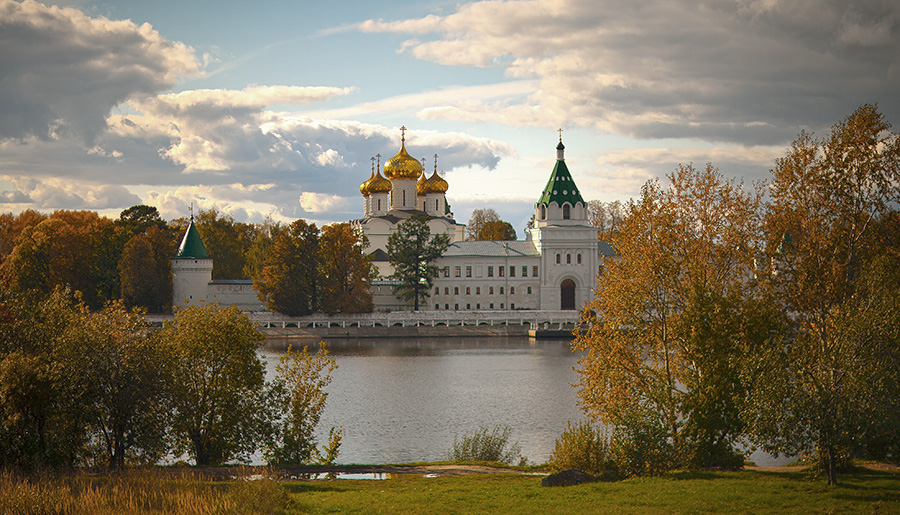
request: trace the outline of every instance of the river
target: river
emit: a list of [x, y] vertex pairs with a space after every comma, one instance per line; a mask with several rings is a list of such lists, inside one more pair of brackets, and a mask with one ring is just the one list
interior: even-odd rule
[[[385, 464], [443, 460], [453, 445], [454, 438], [473, 433], [482, 427], [507, 426], [512, 429], [510, 443], [518, 443], [529, 464], [539, 464], [547, 461], [557, 439], [570, 421], [574, 423], [586, 419], [578, 408], [576, 390], [572, 385], [579, 379], [575, 370], [578, 357], [565, 341], [494, 337], [490, 338], [459, 338], [334, 340], [327, 345], [338, 366], [327, 389], [328, 400], [317, 431], [320, 443], [327, 441], [328, 428], [343, 425], [344, 434], [338, 464]], [[296, 344], [296, 340], [269, 339], [262, 353], [270, 375], [288, 343]], [[780, 465], [792, 460], [784, 457], [776, 458], [757, 450], [749, 458], [762, 466]]]
[[[509, 426], [512, 430], [510, 441], [518, 444], [529, 463], [542, 463], [548, 460], [556, 439], [565, 429], [568, 421], [580, 421], [584, 418], [578, 408], [575, 387], [577, 358], [565, 341], [537, 341], [526, 338], [433, 338], [429, 339], [359, 340], [335, 340], [327, 345], [338, 365], [328, 389], [328, 400], [318, 428], [319, 440], [326, 441], [328, 428], [343, 425], [344, 435], [338, 463], [380, 464], [443, 460], [452, 447], [455, 437], [473, 433], [483, 426]], [[270, 339], [262, 354], [271, 370], [288, 341]]]

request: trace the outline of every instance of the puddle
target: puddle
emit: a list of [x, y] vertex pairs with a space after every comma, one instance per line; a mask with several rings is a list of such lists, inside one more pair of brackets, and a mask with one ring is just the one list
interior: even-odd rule
[[[397, 473], [375, 472], [373, 473], [335, 473], [330, 475], [326, 473], [305, 474], [290, 476], [286, 479], [295, 480], [327, 480], [331, 479], [354, 480], [379, 480], [402, 479], [427, 478], [434, 478], [439, 477], [439, 474], [433, 473]], [[251, 474], [253, 475], [231, 476], [231, 480], [256, 481], [266, 479], [270, 476], [262, 474]]]
[[[378, 480], [401, 479], [424, 478], [434, 478], [439, 476], [436, 474], [402, 473], [334, 473], [334, 479], [357, 480]], [[330, 479], [327, 473], [312, 474], [308, 479], [321, 480]]]

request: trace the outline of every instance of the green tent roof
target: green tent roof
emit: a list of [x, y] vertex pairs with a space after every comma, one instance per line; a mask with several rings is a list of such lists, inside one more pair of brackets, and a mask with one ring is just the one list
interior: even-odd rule
[[180, 245], [175, 258], [198, 259], [209, 259], [210, 257], [204, 245], [199, 233], [192, 220], [189, 225]]
[[[567, 201], [573, 206], [578, 202], [585, 203], [563, 159], [557, 159], [556, 164], [537, 204], [547, 204], [554, 202], [561, 206]], [[559, 144], [558, 151], [562, 149], [562, 143]]]

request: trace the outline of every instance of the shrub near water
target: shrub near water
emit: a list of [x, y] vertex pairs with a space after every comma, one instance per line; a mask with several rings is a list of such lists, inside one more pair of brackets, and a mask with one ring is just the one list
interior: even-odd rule
[[577, 469], [604, 479], [612, 479], [616, 477], [615, 466], [609, 451], [609, 437], [599, 429], [594, 429], [588, 422], [581, 422], [574, 426], [570, 421], [567, 428], [557, 440], [548, 462], [554, 470]]
[[461, 439], [455, 438], [453, 447], [448, 454], [448, 459], [452, 461], [492, 461], [512, 464], [517, 458], [521, 458], [521, 450], [518, 444], [509, 445], [509, 438], [512, 430], [507, 426], [497, 426], [492, 429], [482, 427], [472, 435], [466, 434]]

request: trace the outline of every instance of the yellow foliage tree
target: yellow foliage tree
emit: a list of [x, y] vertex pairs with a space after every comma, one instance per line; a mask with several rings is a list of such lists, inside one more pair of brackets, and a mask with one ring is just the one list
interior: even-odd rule
[[599, 277], [596, 295], [583, 316], [589, 327], [578, 335], [574, 346], [587, 353], [580, 359], [579, 395], [583, 410], [592, 418], [617, 428], [619, 440], [646, 447], [632, 473], [651, 472], [677, 465], [724, 466], [742, 463], [732, 447], [741, 430], [735, 402], [740, 389], [732, 355], [747, 336], [747, 292], [760, 216], [760, 193], [743, 189], [743, 184], [725, 178], [709, 164], [703, 170], [684, 165], [670, 175], [667, 189], [654, 180], [644, 185], [640, 198], [628, 206], [627, 213], [610, 237], [618, 257], [610, 262]]
[[769, 451], [817, 455], [830, 485], [836, 483], [836, 468], [842, 452], [867, 450], [891, 441], [897, 454], [900, 430], [897, 415], [900, 403], [900, 348], [897, 344], [900, 309], [897, 292], [900, 287], [900, 244], [896, 236], [900, 190], [900, 135], [889, 132], [890, 126], [874, 105], [864, 105], [834, 127], [828, 138], [820, 142], [803, 132], [773, 170], [772, 199], [766, 218], [767, 246], [771, 267], [769, 280], [785, 313], [790, 314], [790, 327], [781, 340], [754, 353], [748, 375], [755, 386], [747, 412], [753, 434]]

